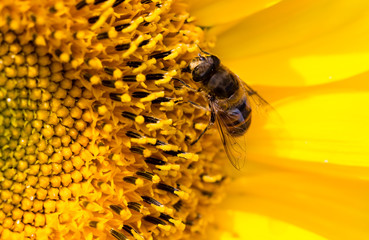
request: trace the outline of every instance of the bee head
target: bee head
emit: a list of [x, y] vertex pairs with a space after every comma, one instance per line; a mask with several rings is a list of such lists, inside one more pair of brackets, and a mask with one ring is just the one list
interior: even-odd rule
[[190, 72], [191, 70], [193, 80], [196, 82], [207, 82], [213, 74], [220, 64], [220, 62], [219, 58], [211, 54], [203, 56], [204, 55], [199, 54], [199, 56], [195, 58], [190, 62], [189, 66]]

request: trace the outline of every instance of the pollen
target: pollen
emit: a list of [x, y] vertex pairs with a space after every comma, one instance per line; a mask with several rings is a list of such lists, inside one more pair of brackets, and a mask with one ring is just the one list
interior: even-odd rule
[[209, 120], [209, 112], [194, 107], [194, 102], [199, 101], [202, 105], [207, 101], [192, 89], [197, 88], [189, 73], [182, 71], [199, 52], [197, 44], [206, 42], [201, 28], [195, 25], [183, 2], [172, 0], [156, 0], [128, 1], [116, 0], [21, 1], [2, 2], [0, 11], [0, 239], [197, 239], [206, 232], [206, 227], [211, 224], [210, 208], [218, 202], [225, 176], [220, 167], [225, 162], [216, 157], [220, 151], [218, 138], [210, 132], [202, 137], [196, 147], [190, 144], [206, 127]]

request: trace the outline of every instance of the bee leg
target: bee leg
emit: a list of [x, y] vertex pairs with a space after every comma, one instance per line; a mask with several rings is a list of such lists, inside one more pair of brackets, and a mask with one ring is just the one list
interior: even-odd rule
[[175, 103], [178, 104], [183, 104], [188, 103], [192, 105], [194, 105], [192, 106], [198, 109], [200, 109], [204, 111], [208, 112], [211, 110], [195, 102], [191, 101], [176, 100]]
[[215, 113], [216, 112], [212, 110], [211, 112], [211, 116], [209, 122], [209, 123], [205, 129], [203, 131], [198, 137], [195, 141], [194, 141], [189, 145], [194, 145], [195, 143], [199, 141], [199, 140], [205, 133], [209, 128], [210, 127], [214, 124], [216, 118]]
[[177, 78], [172, 78], [172, 80], [180, 82], [180, 83], [188, 89], [195, 92], [199, 92], [199, 89], [197, 89], [193, 88], [186, 83], [182, 80]]
[[193, 105], [193, 106], [199, 109], [206, 111], [211, 111], [209, 109], [201, 105], [191, 101], [189, 101], [187, 102]]

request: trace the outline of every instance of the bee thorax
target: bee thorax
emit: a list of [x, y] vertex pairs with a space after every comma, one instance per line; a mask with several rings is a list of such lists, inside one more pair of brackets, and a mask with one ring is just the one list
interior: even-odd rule
[[223, 69], [220, 69], [212, 75], [206, 85], [207, 88], [210, 94], [214, 95], [217, 98], [222, 98], [222, 99], [231, 97], [239, 88], [239, 84], [237, 80], [233, 78], [232, 74], [231, 74], [227, 71]]

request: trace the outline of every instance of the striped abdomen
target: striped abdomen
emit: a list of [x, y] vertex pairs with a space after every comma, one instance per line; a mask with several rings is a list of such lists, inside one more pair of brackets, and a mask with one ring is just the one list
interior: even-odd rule
[[220, 117], [227, 129], [229, 133], [230, 134], [235, 137], [240, 136], [242, 136], [248, 129], [251, 123], [251, 108], [249, 105], [246, 95], [244, 95], [234, 104], [229, 105], [227, 108], [222, 110], [218, 111], [218, 117]]

